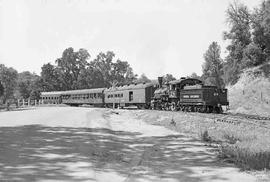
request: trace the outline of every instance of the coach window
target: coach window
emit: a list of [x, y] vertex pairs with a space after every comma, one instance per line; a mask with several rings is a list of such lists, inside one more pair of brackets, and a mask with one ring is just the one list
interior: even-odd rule
[[133, 91], [130, 91], [129, 94], [129, 101], [133, 101]]

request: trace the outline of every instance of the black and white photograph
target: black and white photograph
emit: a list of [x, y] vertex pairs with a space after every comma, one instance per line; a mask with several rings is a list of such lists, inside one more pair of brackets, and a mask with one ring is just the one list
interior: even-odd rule
[[270, 182], [270, 0], [0, 0], [0, 182]]

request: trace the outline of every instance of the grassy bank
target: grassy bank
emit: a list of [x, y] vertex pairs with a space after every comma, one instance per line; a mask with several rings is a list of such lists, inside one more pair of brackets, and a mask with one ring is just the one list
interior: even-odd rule
[[[219, 157], [225, 160], [230, 161], [241, 167], [243, 169], [254, 169], [258, 170], [265, 169], [270, 169], [270, 121], [265, 121], [269, 123], [269, 127], [267, 123], [264, 126], [251, 124], [243, 121], [239, 122], [238, 121], [230, 122], [218, 122], [218, 118], [212, 117], [212, 115], [191, 113], [158, 111], [134, 111], [137, 117], [148, 123], [156, 125], [161, 125], [171, 129], [200, 139], [211, 144], [219, 143]], [[221, 115], [216, 117], [221, 117]]]

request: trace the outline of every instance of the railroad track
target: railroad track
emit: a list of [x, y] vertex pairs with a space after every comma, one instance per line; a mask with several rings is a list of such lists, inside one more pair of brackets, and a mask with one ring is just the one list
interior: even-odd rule
[[[180, 113], [185, 113], [190, 115], [191, 116], [197, 116], [205, 118], [211, 119], [215, 122], [218, 122], [231, 124], [235, 125], [244, 124], [252, 125], [258, 127], [268, 129], [270, 130], [270, 117], [261, 116], [257, 115], [242, 114], [238, 113], [237, 114], [229, 113], [224, 113], [220, 114], [214, 113], [207, 113], [189, 112], [175, 111], [171, 111], [169, 112]], [[161, 110], [159, 111], [163, 111], [165, 110]]]
[[268, 117], [263, 117], [256, 115], [240, 114], [225, 113], [221, 114], [205, 114], [204, 117], [207, 117], [214, 120], [214, 122], [219, 122], [231, 124], [237, 125], [242, 124], [246, 124], [251, 125], [262, 128], [269, 129], [270, 131], [270, 118]]
[[248, 119], [261, 120], [269, 120], [270, 122], [270, 117], [268, 117], [256, 115], [241, 114], [240, 113], [234, 114], [230, 113], [229, 115], [238, 116], [244, 117]]

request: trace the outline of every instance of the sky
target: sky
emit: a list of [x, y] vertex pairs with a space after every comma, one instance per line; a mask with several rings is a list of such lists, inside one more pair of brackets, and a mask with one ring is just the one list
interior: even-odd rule
[[[19, 71], [28, 71], [40, 74], [42, 65], [49, 62], [54, 64], [55, 60], [60, 57], [63, 51], [69, 47], [73, 47], [76, 51], [80, 48], [84, 48], [88, 50], [93, 60], [99, 52], [113, 51], [120, 60], [129, 62], [135, 73], [139, 75], [143, 73], [152, 79], [168, 73], [172, 74], [177, 78], [184, 76], [190, 75], [194, 72], [201, 76], [202, 70], [202, 65], [204, 61], [203, 56], [211, 42], [216, 41], [221, 45], [221, 55], [223, 58], [226, 54], [225, 48], [227, 43], [222, 39], [222, 34], [228, 27], [225, 12], [228, 6], [234, 0], [0, 0], [0, 62]], [[239, 1], [245, 4], [251, 9], [259, 5], [260, 0], [243, 0]]]

